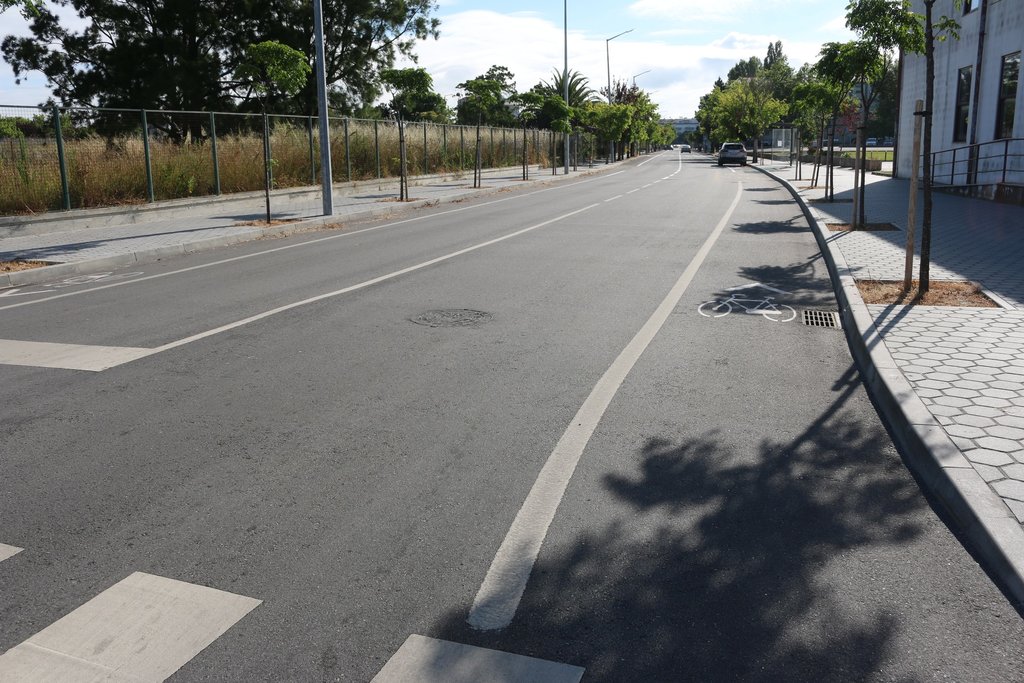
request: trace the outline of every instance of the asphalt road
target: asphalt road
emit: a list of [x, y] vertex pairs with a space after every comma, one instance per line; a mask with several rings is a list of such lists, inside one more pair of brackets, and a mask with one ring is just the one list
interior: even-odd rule
[[[98, 372], [0, 364], [0, 543], [24, 550], [0, 562], [0, 653], [14, 648], [138, 571], [261, 601], [172, 665], [173, 680], [320, 681], [372, 679], [412, 634], [584, 667], [584, 681], [772, 680], [1019, 680], [1024, 678], [1024, 623], [945, 525], [902, 463], [853, 366], [841, 330], [803, 325], [801, 312], [837, 310], [824, 265], [806, 221], [784, 190], [752, 168], [717, 168], [708, 156], [665, 153], [578, 182], [499, 195], [336, 232], [264, 241], [119, 272], [119, 277], [0, 300], [0, 339], [111, 348], [112, 367]], [[701, 315], [700, 304], [732, 296], [755, 302], [771, 296], [797, 313]], [[118, 658], [161, 659], [159, 633]], [[149, 350], [133, 361], [117, 349]], [[519, 596], [515, 577], [529, 578]]]

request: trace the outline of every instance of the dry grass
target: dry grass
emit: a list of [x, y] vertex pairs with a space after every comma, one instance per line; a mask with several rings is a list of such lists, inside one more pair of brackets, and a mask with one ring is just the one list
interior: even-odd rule
[[887, 304], [962, 307], [998, 307], [996, 303], [987, 297], [975, 283], [960, 281], [931, 280], [928, 291], [922, 296], [919, 291], [919, 282], [914, 279], [910, 290], [905, 290], [902, 281], [857, 280], [857, 285], [866, 304]]
[[0, 272], [14, 272], [32, 269], [52, 265], [52, 263], [41, 261], [0, 261]]

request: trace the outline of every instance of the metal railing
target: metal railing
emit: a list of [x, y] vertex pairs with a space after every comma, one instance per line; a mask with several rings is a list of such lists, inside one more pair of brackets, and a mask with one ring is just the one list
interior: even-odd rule
[[938, 185], [957, 186], [975, 186], [1005, 184], [1024, 184], [1024, 138], [1009, 138], [970, 145], [965, 145], [932, 153], [931, 158], [931, 171], [933, 182]]
[[[310, 116], [241, 113], [98, 108], [52, 108], [0, 106], [0, 215], [35, 213], [51, 210], [97, 207], [262, 190], [264, 183], [264, 161], [268, 151], [273, 189], [318, 185], [320, 168], [318, 119]], [[332, 174], [335, 183], [397, 177], [400, 173], [399, 137], [397, 121], [330, 118]], [[407, 168], [410, 174], [462, 173], [476, 167], [477, 126], [406, 122]], [[480, 127], [482, 168], [513, 167], [527, 163], [547, 168], [557, 155], [556, 133], [546, 129]], [[594, 142], [579, 140], [575, 148], [592, 147]]]

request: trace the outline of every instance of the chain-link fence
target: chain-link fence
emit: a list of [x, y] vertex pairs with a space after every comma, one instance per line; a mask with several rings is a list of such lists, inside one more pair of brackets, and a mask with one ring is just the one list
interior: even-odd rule
[[[270, 148], [269, 165], [273, 189], [313, 186], [319, 184], [319, 124], [315, 117], [229, 113], [80, 108], [53, 108], [0, 106], [0, 216], [64, 209], [99, 207], [260, 190], [264, 188], [265, 149]], [[407, 172], [412, 175], [460, 173], [474, 169], [478, 139], [483, 168], [521, 167], [525, 155], [528, 164], [547, 168], [558, 155], [557, 135], [547, 130], [493, 128], [406, 122]], [[331, 118], [332, 178], [336, 183], [397, 177], [400, 173], [398, 130], [395, 121]]]

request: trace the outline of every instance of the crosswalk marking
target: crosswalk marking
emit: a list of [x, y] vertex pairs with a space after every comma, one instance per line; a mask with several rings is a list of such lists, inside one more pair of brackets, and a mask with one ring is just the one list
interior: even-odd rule
[[0, 562], [1, 562], [15, 555], [24, 549], [20, 548], [1, 543], [0, 544]]
[[0, 364], [93, 371], [97, 372], [156, 353], [151, 349], [128, 347], [118, 347], [35, 342], [0, 339]]
[[410, 636], [374, 679], [371, 683], [475, 683], [481, 681], [500, 681], [504, 683], [524, 683], [540, 681], [547, 683], [579, 683], [585, 670], [576, 666], [414, 635]]
[[260, 600], [137, 571], [22, 643], [0, 656], [0, 680], [30, 683], [38, 681], [164, 681], [258, 605]]

